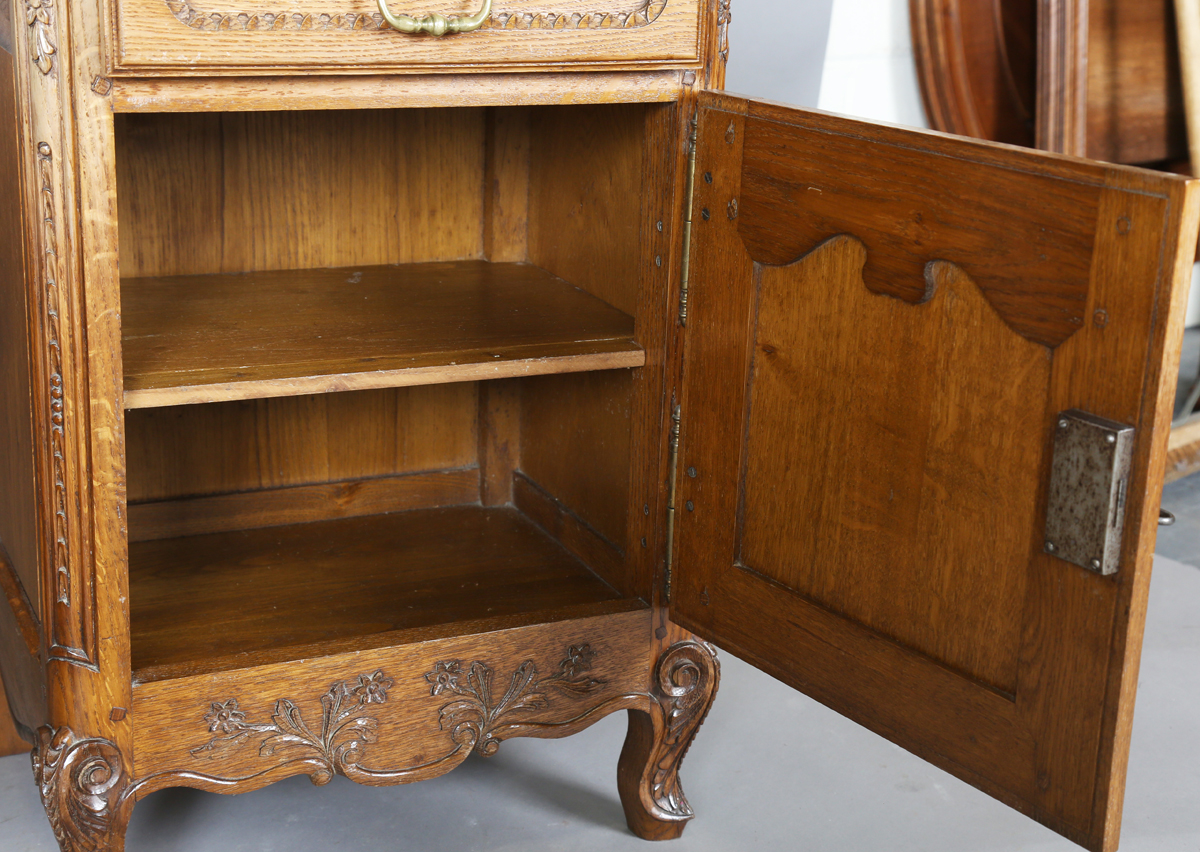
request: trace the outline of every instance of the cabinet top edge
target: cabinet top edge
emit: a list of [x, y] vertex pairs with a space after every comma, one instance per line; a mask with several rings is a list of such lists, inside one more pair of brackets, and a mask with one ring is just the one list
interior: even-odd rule
[[112, 108], [116, 113], [274, 110], [417, 108], [457, 106], [558, 105], [608, 103], [659, 103], [679, 101], [694, 72], [674, 69], [663, 71], [584, 73], [483, 73], [466, 75], [342, 76], [321, 77], [119, 78], [112, 79]]

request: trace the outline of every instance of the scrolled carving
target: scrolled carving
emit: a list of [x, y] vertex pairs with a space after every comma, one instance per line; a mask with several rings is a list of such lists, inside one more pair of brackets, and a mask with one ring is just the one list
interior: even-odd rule
[[38, 741], [31, 755], [34, 774], [50, 824], [62, 852], [92, 852], [109, 848], [115, 836], [123, 836], [127, 815], [124, 811], [124, 796], [128, 783], [120, 751], [111, 741], [98, 738], [81, 738], [66, 726], [55, 730], [44, 726], [38, 730]]
[[42, 74], [47, 75], [53, 70], [55, 56], [57, 49], [54, 40], [53, 7], [54, 0], [25, 0], [24, 4], [26, 25], [30, 28], [30, 39], [34, 63]]
[[381, 671], [359, 675], [356, 682], [338, 681], [321, 697], [322, 715], [320, 732], [316, 734], [308, 727], [295, 703], [289, 699], [278, 699], [271, 722], [260, 724], [249, 722], [236, 699], [212, 703], [204, 721], [215, 735], [206, 745], [190, 750], [193, 757], [214, 758], [228, 749], [242, 746], [258, 735], [267, 735], [259, 740], [259, 755], [265, 757], [273, 756], [280, 748], [292, 746], [308, 752], [310, 761], [314, 761], [310, 776], [315, 784], [322, 785], [332, 780], [334, 774], [345, 774], [356, 762], [366, 745], [377, 741], [378, 720], [362, 714], [371, 704], [384, 704], [395, 681]]
[[590, 693], [605, 683], [587, 674], [596, 655], [587, 643], [570, 646], [556, 673], [540, 679], [533, 660], [524, 661], [514, 673], [504, 694], [496, 698], [493, 687], [494, 670], [486, 664], [477, 661], [465, 666], [459, 661], [439, 662], [426, 677], [434, 696], [447, 692], [461, 698], [441, 706], [439, 713], [439, 726], [453, 731], [456, 741], [472, 740], [474, 749], [481, 755], [489, 756], [497, 752], [501, 739], [497, 730], [506, 725], [511, 715], [522, 711], [546, 708], [549, 702], [546, 691], [552, 689], [580, 695]]
[[693, 812], [683, 792], [679, 779], [679, 768], [714, 699], [719, 682], [719, 665], [713, 647], [696, 640], [675, 643], [661, 655], [656, 665], [652, 697], [654, 704], [649, 712], [631, 712], [629, 730], [618, 767], [618, 784], [623, 806], [631, 829], [645, 839], [671, 839], [679, 836]]
[[678, 779], [678, 768], [707, 714], [719, 682], [719, 667], [714, 650], [704, 642], [686, 642], [674, 645], [659, 659], [656, 671], [658, 698], [663, 711], [666, 730], [660, 746], [651, 783], [651, 792], [656, 805], [665, 812], [680, 817], [691, 817], [693, 813]]
[[[278, 699], [269, 722], [252, 722], [236, 698], [213, 702], [202, 720], [212, 735], [207, 743], [189, 751], [193, 758], [213, 760], [255, 741], [261, 758], [277, 757], [281, 763], [301, 763], [315, 784], [327, 784], [336, 773], [365, 784], [396, 783], [430, 777], [450, 769], [473, 749], [484, 755], [493, 755], [504, 737], [525, 732], [523, 712], [548, 707], [548, 689], [584, 696], [605, 684], [588, 673], [595, 654], [587, 643], [570, 647], [555, 673], [540, 679], [535, 662], [527, 660], [517, 667], [502, 695], [494, 691], [495, 670], [483, 662], [441, 661], [425, 676], [432, 696], [450, 694], [457, 698], [438, 708], [439, 729], [450, 731], [452, 747], [448, 753], [429, 762], [394, 770], [368, 768], [362, 765], [368, 746], [379, 741], [379, 721], [369, 710], [374, 705], [384, 705], [396, 682], [382, 671], [333, 684], [321, 698], [321, 729], [310, 728], [293, 699]], [[541, 729], [568, 729], [593, 715], [587, 713], [566, 722], [534, 725]], [[195, 775], [206, 780], [221, 780], [215, 775]]]
[[[366, 31], [387, 29], [388, 25], [380, 13], [365, 14], [330, 12], [316, 13], [257, 11], [223, 11], [201, 8], [190, 0], [164, 0], [175, 18], [192, 29], [209, 32], [244, 31], [253, 32], [302, 31]], [[511, 13], [502, 10], [494, 12], [481, 29], [532, 30], [541, 29], [586, 29], [633, 28], [646, 26], [657, 20], [667, 6], [667, 0], [635, 0], [632, 8], [567, 13], [548, 10], [544, 11]]]

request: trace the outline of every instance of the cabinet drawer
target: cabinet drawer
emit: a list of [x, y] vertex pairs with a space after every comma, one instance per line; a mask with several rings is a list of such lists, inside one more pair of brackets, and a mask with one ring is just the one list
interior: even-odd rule
[[[479, 30], [439, 37], [398, 32], [384, 20], [376, 0], [294, 0], [278, 5], [265, 0], [110, 0], [115, 42], [111, 56], [114, 73], [205, 74], [215, 72], [283, 73], [318, 68], [344, 72], [404, 70], [570, 67], [634, 68], [684, 66], [698, 62], [699, 0], [496, 0]], [[449, 16], [471, 16], [481, 9], [482, 0], [388, 0], [392, 13], [418, 17], [433, 13]]]

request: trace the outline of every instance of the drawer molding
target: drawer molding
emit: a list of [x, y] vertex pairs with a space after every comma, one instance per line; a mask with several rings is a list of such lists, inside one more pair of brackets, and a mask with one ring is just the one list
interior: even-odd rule
[[[347, 30], [352, 32], [390, 29], [380, 12], [369, 15], [350, 13], [255, 12], [225, 11], [208, 8], [208, 1], [164, 0], [176, 19], [191, 29], [208, 32], [249, 31], [258, 32]], [[656, 21], [666, 8], [668, 0], [632, 0], [619, 9], [566, 13], [550, 11], [516, 13], [495, 10], [481, 29], [531, 30], [548, 29], [626, 29], [646, 26]]]

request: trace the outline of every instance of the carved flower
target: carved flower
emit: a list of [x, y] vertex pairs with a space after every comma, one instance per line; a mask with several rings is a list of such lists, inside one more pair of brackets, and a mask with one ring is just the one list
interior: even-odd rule
[[570, 679], [590, 668], [591, 662], [597, 654], [591, 649], [588, 643], [583, 644], [569, 647], [566, 658], [561, 663], [562, 674]]
[[447, 690], [454, 691], [458, 690], [458, 680], [461, 670], [459, 661], [437, 662], [434, 671], [426, 674], [425, 678], [431, 685], [431, 695], [436, 696]]
[[378, 703], [383, 704], [387, 698], [387, 692], [394, 684], [394, 680], [384, 675], [382, 671], [377, 671], [372, 675], [359, 675], [358, 684], [353, 689], [352, 694], [364, 704]]
[[212, 703], [210, 711], [205, 717], [205, 721], [209, 726], [209, 731], [215, 733], [219, 731], [225, 734], [232, 734], [243, 729], [246, 718], [246, 714], [240, 710], [237, 699], [231, 699], [223, 703]]

